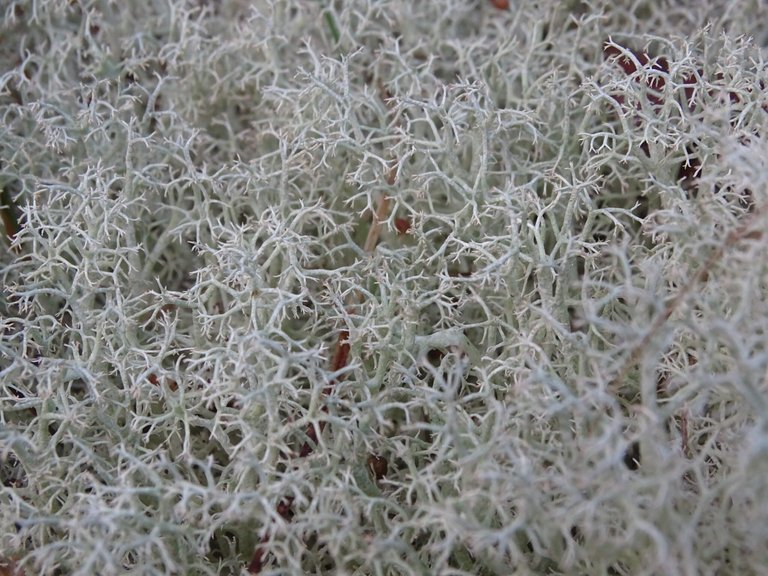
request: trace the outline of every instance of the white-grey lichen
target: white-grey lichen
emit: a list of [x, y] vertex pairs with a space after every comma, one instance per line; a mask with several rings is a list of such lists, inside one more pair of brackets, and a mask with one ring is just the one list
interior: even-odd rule
[[10, 0], [0, 10], [0, 201], [4, 226], [0, 260], [0, 564], [21, 566], [25, 574], [100, 575], [133, 574], [542, 574], [637, 575], [761, 574], [768, 565], [767, 283], [768, 97], [765, 57], [767, 6], [757, 0], [508, 2], [477, 0], [162, 0]]

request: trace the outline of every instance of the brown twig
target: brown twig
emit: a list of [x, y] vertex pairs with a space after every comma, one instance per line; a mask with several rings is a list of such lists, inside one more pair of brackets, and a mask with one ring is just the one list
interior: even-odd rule
[[[331, 368], [332, 372], [337, 372], [347, 366], [350, 348], [349, 343], [349, 332], [346, 330], [342, 330], [339, 335]], [[325, 422], [319, 422], [317, 426], [310, 424], [305, 432], [308, 439], [303, 445], [299, 453], [299, 457], [303, 458], [311, 454], [318, 442], [318, 437], [322, 432], [325, 426]], [[332, 392], [333, 388], [342, 378], [342, 376], [337, 376], [324, 388], [323, 395], [327, 396]], [[327, 412], [327, 406], [321, 408], [321, 412]]]
[[[2, 219], [4, 231], [8, 241], [12, 244], [16, 236], [20, 232], [20, 227], [18, 219], [18, 208], [13, 200], [10, 192], [3, 187], [0, 191], [0, 219]], [[19, 249], [17, 246], [14, 253], [19, 253]]]
[[[339, 334], [331, 365], [331, 372], [337, 375], [322, 390], [323, 397], [331, 394], [335, 385], [343, 379], [343, 375], [337, 373], [348, 365], [350, 349], [349, 338], [349, 331], [343, 328]], [[372, 253], [378, 241], [381, 230], [381, 224], [387, 217], [390, 203], [388, 198], [381, 196], [379, 200], [364, 246], [365, 252]], [[318, 444], [319, 436], [325, 428], [325, 421], [308, 425], [305, 433], [307, 438], [298, 453], [298, 458], [304, 458], [310, 455]], [[248, 567], [248, 573], [253, 574], [259, 574], [263, 568], [266, 544], [269, 538], [265, 535], [255, 549]], [[277, 507], [277, 513], [287, 521], [291, 520], [294, 514], [293, 509], [293, 498], [288, 497], [282, 500]], [[347, 307], [351, 306], [355, 299], [362, 302], [362, 294], [354, 293], [346, 303]], [[394, 167], [389, 172], [387, 180], [390, 185], [394, 182]], [[320, 411], [327, 414], [328, 406], [323, 406]]]
[[[378, 198], [376, 210], [373, 216], [363, 249], [367, 253], [371, 254], [377, 245], [381, 231], [381, 225], [387, 218], [390, 208], [390, 199], [383, 194]], [[350, 348], [348, 330], [342, 329], [338, 337], [331, 367], [333, 373], [337, 373], [348, 364]], [[325, 426], [325, 421], [315, 424], [310, 424], [306, 431], [307, 439], [301, 448], [297, 456], [303, 458], [311, 454], [317, 445], [319, 437]], [[265, 535], [254, 551], [248, 568], [249, 574], [259, 574], [263, 567], [267, 538]], [[277, 511], [285, 520], [290, 521], [293, 516], [293, 498], [287, 497], [278, 504]], [[379, 97], [392, 114], [393, 111], [391, 93], [379, 82]], [[393, 186], [397, 178], [397, 163], [393, 160], [385, 180], [388, 186]], [[332, 391], [334, 387], [344, 377], [337, 374], [329, 384], [325, 386], [322, 392], [323, 396], [328, 396]], [[353, 305], [355, 300], [360, 304], [364, 299], [360, 292], [354, 291], [344, 306], [348, 308]], [[320, 411], [327, 413], [327, 406], [323, 406]], [[377, 462], [377, 470], [381, 470], [381, 464]]]
[[643, 353], [672, 315], [686, 300], [690, 294], [697, 286], [706, 284], [715, 265], [722, 260], [727, 250], [731, 248], [742, 239], [757, 239], [756, 232], [763, 234], [755, 225], [768, 209], [768, 202], [742, 220], [740, 225], [730, 232], [721, 244], [707, 259], [699, 268], [691, 279], [681, 287], [672, 299], [667, 303], [662, 312], [655, 318], [646, 334], [633, 349], [629, 357], [624, 363], [617, 376], [613, 379], [614, 383], [624, 380], [631, 368], [638, 363]]

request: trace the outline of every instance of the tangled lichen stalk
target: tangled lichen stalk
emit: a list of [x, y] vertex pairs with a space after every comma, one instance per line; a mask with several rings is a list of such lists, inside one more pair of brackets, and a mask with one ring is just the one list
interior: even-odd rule
[[0, 570], [52, 575], [189, 574], [505, 575], [520, 574], [650, 575], [761, 574], [768, 562], [768, 395], [766, 214], [768, 183], [767, 8], [754, 0], [663, 3], [551, 0], [539, 2], [362, 0], [80, 1], [10, 0], [0, 21], [0, 401]]

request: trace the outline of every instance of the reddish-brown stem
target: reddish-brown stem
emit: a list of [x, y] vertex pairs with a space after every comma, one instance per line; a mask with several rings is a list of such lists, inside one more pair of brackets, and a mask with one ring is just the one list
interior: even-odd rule
[[742, 220], [740, 224], [729, 233], [722, 242], [699, 268], [696, 272], [677, 292], [667, 303], [663, 310], [651, 324], [645, 335], [636, 346], [634, 346], [627, 360], [623, 365], [613, 382], [622, 382], [632, 367], [640, 361], [645, 350], [649, 348], [651, 341], [656, 338], [671, 316], [686, 300], [696, 287], [705, 284], [709, 279], [710, 273], [723, 258], [728, 250], [744, 239], [759, 239], [763, 233], [759, 226], [759, 221], [768, 210], [768, 204], [764, 204], [761, 208]]
[[[334, 387], [343, 377], [336, 373], [348, 365], [350, 351], [349, 336], [348, 330], [344, 329], [339, 333], [331, 366], [332, 373], [337, 374], [324, 388], [322, 392], [323, 396], [327, 396], [332, 392]], [[365, 252], [372, 253], [378, 241], [381, 229], [381, 223], [385, 221], [389, 211], [390, 199], [382, 195], [378, 200], [378, 204], [363, 248]], [[319, 437], [325, 426], [323, 421], [309, 425], [306, 431], [307, 440], [302, 446], [298, 454], [300, 458], [308, 456], [317, 446]], [[263, 566], [267, 537], [265, 536], [254, 551], [248, 568], [249, 574], [259, 574]], [[286, 498], [278, 504], [277, 511], [285, 520], [290, 521], [293, 516], [293, 498]], [[397, 163], [393, 161], [386, 175], [386, 181], [389, 186], [394, 186], [397, 179]], [[385, 87], [380, 86], [380, 97], [385, 106], [391, 110], [390, 96]], [[362, 297], [359, 292], [352, 297], [361, 302]], [[323, 406], [320, 411], [327, 413], [327, 406]], [[382, 464], [378, 464], [379, 470]]]
[[[346, 330], [342, 330], [339, 337], [331, 368], [332, 372], [336, 373], [347, 365], [348, 361], [350, 347], [349, 344], [349, 332]], [[325, 423], [320, 421], [317, 425], [311, 424], [307, 427], [306, 435], [308, 439], [303, 445], [299, 453], [299, 457], [303, 458], [311, 454], [318, 441], [318, 433], [322, 433]], [[333, 388], [342, 378], [338, 375], [324, 388], [323, 393], [326, 396], [332, 392]], [[321, 410], [327, 413], [327, 406], [322, 406]]]
[[[389, 200], [385, 197], [381, 197], [367, 237], [364, 248], [366, 252], [372, 252], [378, 241], [381, 226], [381, 222], [385, 220], [389, 207]], [[350, 349], [348, 330], [343, 329], [339, 334], [331, 366], [332, 373], [336, 374], [348, 364]], [[319, 437], [325, 426], [325, 422], [322, 421], [308, 425], [306, 432], [307, 439], [299, 450], [298, 457], [303, 458], [311, 454], [317, 445]], [[249, 574], [259, 574], [263, 567], [267, 539], [265, 535], [256, 547], [251, 558], [248, 568]], [[286, 498], [278, 504], [277, 511], [285, 520], [290, 521], [293, 516], [293, 498]], [[342, 379], [342, 375], [336, 375], [322, 391], [323, 396], [327, 396], [332, 392], [335, 385]], [[387, 178], [388, 184], [393, 184], [395, 179], [395, 168], [393, 167], [388, 174]], [[323, 406], [320, 411], [327, 413], [327, 406]]]
[[[15, 237], [19, 233], [20, 229], [18, 218], [18, 210], [11, 197], [11, 195], [4, 187], [0, 192], [0, 219], [2, 219], [4, 230], [9, 242], [12, 243]], [[15, 247], [14, 253], [18, 254], [20, 251], [19, 247]]]
[[[348, 362], [350, 348], [349, 341], [349, 333], [346, 329], [340, 332], [331, 366], [332, 372], [335, 373], [344, 368]], [[302, 446], [297, 457], [303, 458], [311, 454], [318, 442], [318, 436], [323, 430], [326, 422], [320, 422], [315, 425], [311, 424], [307, 427], [306, 434], [308, 439]], [[263, 566], [265, 549], [265, 545], [268, 539], [266, 534], [255, 548], [247, 570], [251, 574], [259, 574]], [[293, 498], [286, 498], [278, 504], [277, 511], [286, 521], [290, 521], [293, 516]], [[335, 384], [341, 380], [342, 376], [336, 375], [323, 390], [323, 395], [327, 396], [331, 393]], [[327, 406], [322, 406], [322, 412], [327, 412]]]

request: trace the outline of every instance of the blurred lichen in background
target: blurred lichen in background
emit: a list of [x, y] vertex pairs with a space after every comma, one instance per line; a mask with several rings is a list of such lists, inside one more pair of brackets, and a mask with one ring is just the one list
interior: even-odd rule
[[12, 0], [4, 4], [0, 32], [0, 280], [0, 572], [61, 575], [164, 574], [500, 574], [637, 575], [762, 574], [768, 564], [768, 240], [765, 234], [768, 187], [767, 5], [759, 0], [622, 1], [310, 0]]

